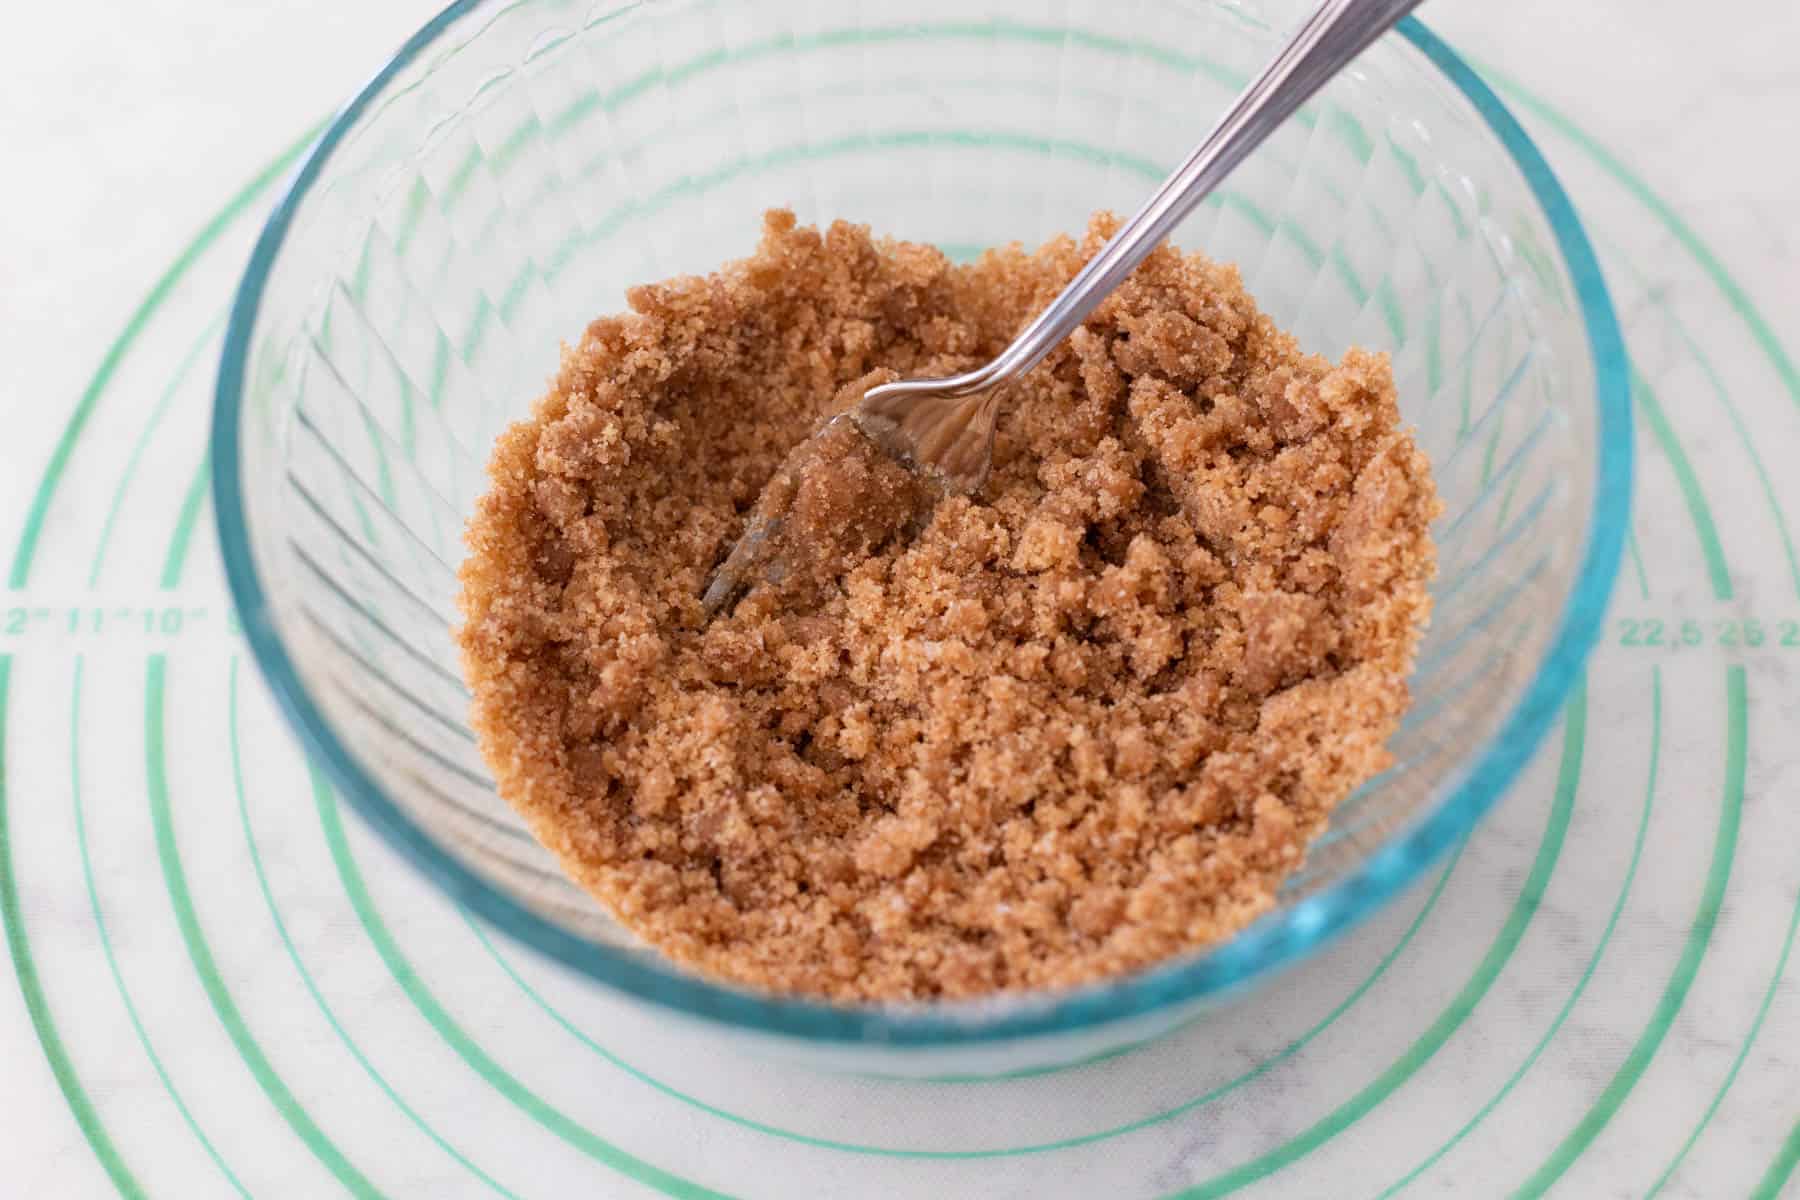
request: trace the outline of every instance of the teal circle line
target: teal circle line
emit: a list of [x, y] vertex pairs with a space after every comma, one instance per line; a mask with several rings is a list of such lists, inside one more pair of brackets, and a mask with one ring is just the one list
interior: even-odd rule
[[[188, 882], [176, 832], [173, 797], [167, 774], [167, 654], [151, 653], [146, 663], [144, 716], [145, 774], [149, 809], [162, 877], [189, 960], [216, 1016], [251, 1077], [288, 1126], [317, 1159], [358, 1200], [382, 1197], [382, 1193], [317, 1123], [274, 1066], [245, 1019], [213, 955]], [[183, 497], [165, 551], [159, 586], [165, 591], [178, 587], [206, 493], [207, 458], [205, 452]]]
[[[1050, 139], [1021, 138], [1014, 148], [1057, 157], [1067, 154], [1082, 160], [1102, 161], [1114, 165], [1122, 164], [1140, 176], [1153, 179], [1160, 172], [1156, 164], [1122, 157], [1098, 147], [1079, 143], [1064, 144]], [[704, 178], [684, 179], [669, 189], [670, 195], [654, 202], [646, 201], [637, 206], [643, 212], [633, 212], [630, 206], [603, 220], [602, 224], [627, 222], [635, 216], [646, 216], [676, 194], [703, 191], [743, 172], [744, 166], [729, 166]], [[1231, 193], [1218, 198], [1219, 203], [1240, 207], [1257, 226], [1275, 236], [1285, 230], [1300, 238], [1300, 249], [1312, 261], [1317, 262], [1325, 256], [1289, 223], [1276, 221], [1247, 199]], [[993, 140], [990, 135], [950, 134], [936, 132], [929, 134], [894, 134], [895, 144], [910, 144], [915, 141], [942, 142], [947, 137], [973, 138], [984, 145]], [[810, 157], [826, 157], [867, 148], [867, 139], [850, 138], [818, 148]], [[1013, 1151], [995, 1151], [986, 1153], [1024, 1153], [1102, 1138], [1138, 1127], [1134, 1122], [1109, 1133], [1089, 1135], [1082, 1139]], [[1347, 273], [1349, 283], [1355, 293], [1366, 296], [1373, 290], [1359, 282], [1340, 253], [1336, 256], [1339, 274]], [[792, 151], [778, 151], [748, 164], [751, 168], [758, 170], [796, 156]], [[1210, 1097], [1202, 1097], [1172, 1111], [1147, 1120], [1151, 1123], [1178, 1114], [1190, 1105], [1204, 1102]], [[869, 1153], [887, 1153], [878, 1148], [839, 1144], [839, 1148]], [[723, 1116], [730, 1116], [694, 1098], [681, 1096], [686, 1101]], [[808, 1136], [764, 1127], [766, 1132], [803, 1139]], [[682, 1095], [645, 1075], [644, 1080], [675, 1095]], [[742, 1118], [730, 1118], [757, 1128], [758, 1123]], [[1432, 892], [1432, 904], [1441, 889], [1441, 885]], [[624, 1066], [628, 1072], [642, 1075], [635, 1068]], [[955, 1152], [916, 1152], [924, 1154], [950, 1154]]]
[[[1797, 593], [1800, 593], [1800, 572], [1786, 522], [1757, 449], [1710, 356], [1694, 339], [1684, 323], [1679, 320], [1669, 300], [1659, 291], [1647, 288], [1647, 281], [1627, 255], [1619, 254], [1627, 272], [1645, 287], [1648, 298], [1701, 368], [1717, 400], [1723, 405], [1743, 448], [1752, 461], [1764, 499], [1774, 519]], [[1758, 1038], [1786, 970], [1800, 922], [1800, 898], [1796, 899], [1771, 974], [1760, 1002], [1725, 1075], [1703, 1113], [1677, 1151], [1647, 1191], [1645, 1200], [1657, 1196], [1673, 1177], [1711, 1123], [1731, 1089]]]
[[1585, 745], [1587, 710], [1587, 684], [1585, 672], [1579, 676], [1565, 710], [1563, 747], [1553, 801], [1533, 865], [1507, 918], [1475, 970], [1451, 1002], [1398, 1060], [1359, 1092], [1298, 1135], [1258, 1157], [1203, 1182], [1171, 1194], [1171, 1200], [1209, 1200], [1232, 1193], [1274, 1174], [1349, 1128], [1396, 1091], [1445, 1044], [1479, 1004], [1522, 939], [1536, 913], [1558, 862], [1575, 804]]
[[1800, 595], [1800, 564], [1785, 515], [1774, 493], [1769, 473], [1737, 406], [1711, 358], [1676, 314], [1671, 303], [1661, 290], [1651, 287], [1629, 254], [1617, 250], [1613, 256], [1622, 264], [1622, 272], [1637, 282], [1654, 310], [1659, 314], [1700, 368], [1717, 402], [1727, 418], [1742, 449], [1750, 460], [1763, 500], [1773, 520], [1796, 595]]
[[164, 882], [188, 956], [217, 1017], [256, 1084], [289, 1127], [350, 1193], [360, 1198], [378, 1197], [382, 1194], [321, 1129], [277, 1072], [251, 1031], [221, 974], [202, 928], [183, 866], [174, 826], [173, 803], [165, 763], [167, 657], [160, 653], [149, 656], [145, 678], [146, 771], [152, 824]]
[[0, 925], [4, 926], [8, 950], [25, 1009], [54, 1080], [94, 1158], [118, 1192], [128, 1200], [138, 1200], [146, 1194], [117, 1147], [76, 1072], [52, 1013], [36, 965], [23, 919], [17, 879], [12, 865], [7, 765], [8, 717], [13, 654], [0, 654]]
[[251, 1030], [222, 975], [203, 930], [189, 886], [174, 827], [174, 807], [165, 763], [167, 655], [159, 653], [150, 655], [146, 668], [144, 717], [147, 791], [156, 847], [165, 887], [189, 958], [215, 1014], [255, 1083], [292, 1131], [353, 1196], [365, 1200], [383, 1195], [364, 1173], [351, 1162], [310, 1115], [279, 1074]]
[[[1067, 153], [1084, 160], [1106, 161], [1116, 165], [1121, 162], [1140, 175], [1152, 178], [1158, 171], [1154, 164], [1123, 159], [1100, 148], [1074, 143], [1065, 145], [1049, 139], [1019, 139], [1015, 148], [1058, 156]], [[1275, 233], [1288, 229], [1298, 235], [1287, 223], [1274, 221], [1242, 197], [1227, 196], [1219, 198], [1221, 203], [1237, 202], [1261, 228]], [[673, 188], [676, 193], [702, 191], [742, 172], [742, 168], [729, 166], [711, 177], [683, 180]], [[867, 140], [852, 138], [818, 148], [815, 158], [866, 148]], [[908, 144], [921, 138], [928, 142], [941, 142], [947, 135], [935, 132], [921, 135], [895, 134], [896, 144]], [[768, 162], [759, 161], [752, 164], [757, 170], [795, 155], [778, 151]], [[1300, 249], [1315, 261], [1323, 255], [1302, 237]], [[1357, 293], [1367, 295], [1371, 290], [1357, 282], [1352, 271], [1349, 283]], [[948, 135], [974, 137], [984, 145], [994, 138], [985, 135]], [[622, 209], [615, 219], [621, 222], [629, 220], [633, 214]], [[1349, 270], [1340, 253], [1338, 264], [1339, 273]], [[654, 211], [658, 205], [646, 202], [647, 210]]]
[[238, 654], [231, 657], [227, 685], [228, 741], [230, 749], [232, 776], [240, 823], [260, 891], [287, 956], [299, 974], [304, 986], [337, 1037], [378, 1088], [390, 1099], [412, 1125], [492, 1191], [515, 1200], [517, 1195], [494, 1179], [429, 1124], [392, 1086], [348, 1033], [306, 967], [282, 917], [267, 875], [250, 816], [240, 746], [238, 715]]
[[200, 354], [221, 331], [228, 314], [222, 309], [204, 328], [182, 357], [134, 442], [121, 476], [111, 497], [88, 574], [87, 589], [92, 590], [97, 584], [117, 518], [122, 509], [126, 494], [135, 478], [142, 459], [180, 388], [199, 359]]
[[95, 880], [88, 843], [84, 796], [81, 780], [81, 717], [85, 656], [77, 654], [70, 703], [70, 776], [74, 819], [84, 884], [90, 909], [109, 974], [126, 1011], [132, 1029], [165, 1093], [174, 1105], [183, 1122], [198, 1141], [208, 1157], [238, 1194], [248, 1198], [249, 1193], [202, 1128], [180, 1094], [153, 1043], [127, 987], [117, 961]]
[[[1777, 376], [1791, 401], [1800, 407], [1800, 371], [1754, 301], [1710, 247], [1674, 208], [1621, 160], [1565, 114], [1491, 66], [1481, 67], [1506, 93], [1582, 151], [1668, 230], [1706, 275], [1744, 326]], [[1775, 970], [1765, 993], [1765, 1003], [1739, 1047], [1735, 1063], [1747, 1056], [1760, 1030], [1768, 999], [1779, 985], [1800, 924], [1800, 897], [1797, 897]], [[1800, 1159], [1800, 1126], [1797, 1122], [1788, 1142], [1785, 1170], [1777, 1171], [1778, 1160], [1755, 1194], [1772, 1198]], [[1724, 1099], [1736, 1077], [1735, 1065], [1676, 1159], [1686, 1155]]]
[[[141, 333], [194, 264], [216, 240], [316, 137], [322, 122], [292, 144], [241, 187], [202, 227], [158, 278], [109, 345], [62, 430], [33, 495], [25, 525], [14, 548], [7, 586], [17, 591], [26, 585], [49, 507], [94, 410]], [[44, 991], [19, 902], [13, 868], [6, 781], [5, 736], [12, 654], [0, 655], [0, 926], [4, 927], [9, 955], [33, 1032], [67, 1106], [92, 1154], [123, 1197], [142, 1197], [144, 1190], [118, 1149], [72, 1063]]]
[[1741, 820], [1747, 747], [1745, 669], [1740, 663], [1726, 666], [1727, 723], [1723, 789], [1706, 882], [1680, 953], [1649, 1020], [1621, 1064], [1590, 1108], [1514, 1194], [1523, 1197], [1541, 1197], [1581, 1156], [1621, 1108], [1650, 1065], [1675, 1020], [1702, 965], [1719, 917], [1733, 864]]
[[1594, 949], [1576, 983], [1544, 1033], [1500, 1088], [1451, 1136], [1404, 1175], [1382, 1191], [1375, 1200], [1385, 1200], [1398, 1194], [1473, 1132], [1527, 1074], [1562, 1027], [1595, 974], [1605, 954], [1630, 895], [1642, 855], [1652, 815], [1660, 758], [1662, 723], [1662, 693], [1660, 664], [1653, 664], [1649, 771], [1639, 820], [1622, 884]]
[[[1209, 1093], [1171, 1111], [1105, 1131], [1059, 1142], [1010, 1150], [996, 1150], [971, 1152], [886, 1150], [872, 1147], [859, 1147], [849, 1143], [832, 1143], [833, 1148], [853, 1152], [889, 1154], [912, 1157], [976, 1157], [1031, 1153], [1068, 1147], [1103, 1140], [1163, 1121], [1216, 1097]], [[1019, 139], [1016, 148], [1053, 156], [1069, 152], [1080, 158], [1108, 155], [1103, 149], [1078, 143], [1063, 144], [1052, 139]], [[741, 173], [746, 165], [738, 165], [705, 177], [685, 180], [675, 187], [678, 192], [703, 191]], [[865, 148], [865, 139], [850, 137], [820, 148], [816, 157], [828, 157]], [[775, 1135], [804, 1140], [811, 1136], [783, 1131], [739, 1116], [738, 1123]], [[1272, 220], [1251, 202], [1241, 197], [1235, 201], [1260, 217], [1260, 226], [1278, 231], [1283, 225]], [[793, 152], [778, 151], [748, 165], [760, 169], [793, 157]], [[654, 212], [656, 205], [650, 205], [643, 213], [634, 213], [622, 209], [617, 219], [622, 222]], [[722, 1117], [726, 1113], [691, 1097], [682, 1096], [688, 1102]], [[682, 1095], [645, 1075], [644, 1080], [674, 1095]], [[1135, 170], [1154, 173], [1153, 165], [1127, 163]], [[1441, 890], [1441, 886], [1432, 893], [1432, 904]], [[627, 1067], [629, 1073], [642, 1074], [635, 1069]], [[913, 135], [900, 135], [903, 142]], [[941, 140], [943, 135], [931, 135]]]
[[[80, 767], [80, 714], [86, 656], [77, 653], [71, 696], [70, 739], [70, 773], [73, 814], [85, 891], [110, 978], [125, 1009], [130, 1026], [162, 1088], [210, 1160], [240, 1195], [249, 1194], [201, 1126], [177, 1089], [150, 1036], [118, 964], [92, 868]], [[145, 453], [179, 390], [202, 351], [223, 326], [225, 314], [222, 310], [204, 329], [185, 352], [137, 436], [122, 473], [116, 485], [98, 539], [86, 583], [90, 590], [96, 585], [123, 500]]]
[[[181, 1095], [155, 1046], [118, 964], [92, 867], [80, 766], [80, 719], [86, 655], [76, 654], [70, 705], [70, 776], [73, 817], [85, 891], [107, 969], [135, 1037], [168, 1099], [210, 1160], [239, 1195], [248, 1196], [247, 1190], [206, 1133]], [[222, 311], [188, 347], [139, 432], [111, 498], [88, 573], [87, 586], [90, 590], [96, 585], [123, 500], [146, 451], [181, 386], [210, 340], [220, 332], [226, 314]]]
[[855, 1154], [921, 1159], [950, 1160], [1016, 1157], [1073, 1148], [1108, 1140], [1159, 1125], [1218, 1100], [1293, 1056], [1360, 1000], [1411, 942], [1434, 907], [1466, 845], [1466, 839], [1458, 844], [1420, 909], [1399, 938], [1362, 982], [1312, 1027], [1275, 1054], [1227, 1082], [1169, 1109], [1095, 1132], [1021, 1146], [959, 1150], [936, 1150], [873, 1146], [810, 1135], [748, 1118], [695, 1098], [658, 1079], [611, 1052], [544, 1000], [496, 949], [470, 913], [461, 912], [472, 931], [509, 978], [560, 1027], [593, 1052], [641, 1082], [688, 1105], [729, 1122], [760, 1133], [814, 1147]]
[[[1290, 953], [1271, 929], [1247, 934], [1226, 955], [1120, 987], [1076, 996], [1045, 1012], [1011, 1017], [977, 1031], [944, 1017], [927, 1016], [892, 1025], [867, 1013], [794, 1003], [774, 1006], [718, 989], [703, 989], [653, 970], [594, 953], [595, 947], [525, 913], [485, 887], [387, 804], [344, 753], [292, 672], [286, 650], [267, 625], [259, 580], [240, 537], [242, 479], [236, 456], [237, 390], [245, 368], [245, 331], [253, 321], [269, 265], [294, 217], [294, 208], [350, 125], [388, 82], [472, 6], [459, 0], [409, 41], [328, 131], [265, 229], [238, 297], [223, 359], [214, 435], [222, 450], [214, 461], [227, 574], [246, 607], [246, 631], [291, 716], [381, 830], [453, 889], [537, 944], [632, 991], [677, 993], [711, 1016], [779, 1027], [798, 1022], [812, 1035], [855, 1039], [869, 1026], [892, 1042], [972, 1040], [1052, 1027], [1057, 1019], [1104, 1007], [1112, 995], [1129, 995], [1129, 1007], [1166, 1004], [1189, 980], [1227, 974], [1232, 959]], [[1618, 389], [1616, 327], [1584, 235], [1534, 147], [1476, 77], [1422, 26], [1408, 20], [1401, 31], [1459, 86], [1512, 151], [1547, 213], [1563, 233], [1561, 240], [1591, 319], [1586, 333], [1602, 372], [1599, 397], [1612, 426], [1629, 424]], [[1576, 673], [1575, 650], [1585, 650], [1597, 631], [1599, 593], [1614, 569], [1623, 534], [1602, 524], [1594, 532], [1583, 555], [1584, 586], [1564, 609], [1559, 645], [1569, 652], [1553, 659], [1509, 718], [1508, 733], [1489, 747], [1482, 761], [1491, 785], [1464, 790], [1460, 811], [1472, 816], [1494, 798], [1500, 776], [1511, 777], [1523, 760], [1527, 736], [1535, 743]], [[1446, 851], [1460, 832], [1459, 811], [1441, 812], [1376, 859], [1390, 871], [1358, 877], [1370, 887], [1359, 909], [1345, 885], [1311, 900], [1319, 936], [1366, 911], [1377, 889], [1393, 889], [1424, 865], [1425, 850]], [[1621, 504], [1629, 481], [1630, 443], [1622, 437], [1608, 440], [1597, 503]], [[1405, 850], [1421, 852], [1407, 862]]]
[[1800, 1121], [1796, 1121], [1793, 1127], [1777, 1150], [1766, 1171], [1751, 1193], [1751, 1200], [1777, 1200], [1787, 1181], [1800, 1165]]
[[108, 348], [68, 419], [34, 492], [25, 525], [15, 549], [7, 584], [12, 590], [22, 589], [27, 583], [47, 512], [75, 449], [101, 397], [140, 334], [193, 264], [263, 191], [276, 182], [305, 149], [311, 145], [330, 122], [319, 122], [275, 157], [233, 195], [224, 207], [211, 217], [152, 286]]
[[[213, 1007], [246, 1068], [293, 1131], [353, 1195], [378, 1198], [381, 1194], [308, 1114], [256, 1042], [208, 948], [184, 874], [173, 828], [173, 811], [166, 779], [164, 711], [166, 656], [151, 655], [146, 676], [145, 724], [147, 779], [158, 850], [165, 881], [190, 958]], [[165, 551], [161, 585], [165, 590], [178, 584], [198, 521], [207, 465], [203, 456], [181, 505]], [[493, 1187], [492, 1180], [427, 1126], [391, 1089], [389, 1094], [432, 1140]], [[235, 715], [235, 655], [231, 677], [233, 706], [228, 720], [233, 756], [234, 785], [241, 787]], [[385, 1090], [386, 1083], [346, 1037], [346, 1045]], [[253, 844], [251, 852], [259, 883], [265, 883], [259, 854]], [[290, 949], [285, 926], [276, 914], [277, 930]], [[310, 987], [311, 981], [302, 968], [302, 976]]]
[[440, 1004], [408, 960], [376, 910], [354, 858], [338, 812], [336, 799], [319, 772], [309, 764], [315, 807], [325, 839], [353, 907], [393, 978], [440, 1037], [476, 1074], [542, 1127], [587, 1156], [650, 1188], [686, 1200], [711, 1200], [725, 1195], [645, 1161], [591, 1131], [543, 1099], [503, 1067], [468, 1034]]
[[[1055, 155], [1066, 151], [1080, 158], [1116, 164], [1122, 162], [1138, 174], [1153, 177], [1158, 171], [1154, 164], [1123, 159], [1099, 148], [1073, 144], [1065, 147], [1039, 139], [1027, 139], [1018, 148]], [[1240, 197], [1222, 197], [1220, 203], [1236, 201], [1259, 227], [1274, 233], [1287, 229], [1301, 239], [1300, 246], [1309, 259], [1316, 261], [1324, 256], [1304, 238], [1301, 231], [1273, 220]], [[709, 178], [701, 180], [684, 180], [675, 189], [681, 192], [703, 190], [719, 181]], [[840, 145], [834, 144], [820, 149], [817, 156], [825, 156], [865, 147], [853, 141]], [[1354, 292], [1366, 296], [1371, 290], [1360, 284], [1352, 271], [1349, 282]], [[1349, 270], [1340, 252], [1337, 256], [1338, 270], [1342, 273]], [[623, 211], [616, 217], [620, 221], [630, 220], [631, 213]], [[927, 140], [942, 141], [943, 134], [927, 135]], [[738, 172], [735, 168], [720, 173], [722, 179]], [[985, 142], [993, 140], [984, 134], [979, 140]], [[471, 161], [470, 170], [476, 169], [477, 161]], [[897, 135], [903, 143], [909, 135]], [[649, 210], [654, 211], [656, 204], [648, 204]]]

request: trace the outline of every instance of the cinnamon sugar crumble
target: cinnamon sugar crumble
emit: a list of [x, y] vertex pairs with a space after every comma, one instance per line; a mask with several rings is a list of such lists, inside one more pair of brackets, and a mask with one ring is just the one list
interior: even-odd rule
[[[928, 998], [1070, 984], [1133, 969], [1228, 936], [1264, 911], [1342, 797], [1386, 766], [1427, 601], [1436, 500], [1425, 459], [1402, 428], [1386, 358], [1353, 350], [1337, 366], [1302, 351], [1255, 308], [1233, 268], [1161, 248], [1071, 338], [1006, 395], [989, 478], [978, 496], [942, 498], [908, 529], [878, 513], [806, 580], [759, 584], [728, 614], [706, 623], [697, 597], [788, 450], [883, 379], [962, 372], [988, 360], [1065, 283], [1115, 226], [1101, 214], [1082, 239], [992, 251], [970, 265], [839, 222], [822, 235], [772, 211], [757, 253], [712, 275], [634, 288], [629, 313], [592, 322], [531, 416], [500, 436], [467, 544], [460, 637], [481, 745], [504, 794], [577, 879], [633, 930], [683, 964], [759, 988], [849, 999]], [[864, 464], [874, 493], [905, 498], [905, 472], [878, 457]]]

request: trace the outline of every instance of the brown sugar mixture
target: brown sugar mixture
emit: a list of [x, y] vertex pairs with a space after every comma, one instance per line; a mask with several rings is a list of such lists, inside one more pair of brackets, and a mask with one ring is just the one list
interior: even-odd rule
[[502, 791], [575, 878], [639, 935], [685, 965], [760, 988], [849, 999], [931, 998], [1064, 985], [1130, 970], [1226, 937], [1266, 910], [1340, 800], [1389, 762], [1384, 744], [1401, 718], [1435, 558], [1426, 526], [1438, 508], [1425, 460], [1401, 425], [1386, 358], [1353, 350], [1337, 366], [1305, 353], [1252, 304], [1233, 268], [1161, 248], [1069, 340], [1005, 395], [989, 479], [976, 495], [920, 499], [908, 472], [856, 442], [842, 444], [816, 501], [850, 530], [794, 577], [762, 582], [709, 623], [698, 598], [788, 452], [877, 381], [977, 367], [1052, 298], [1114, 227], [1097, 216], [1084, 239], [992, 251], [970, 265], [839, 222], [823, 235], [772, 212], [757, 253], [716, 273], [633, 289], [630, 313], [591, 323], [531, 415], [499, 438], [462, 570], [462, 642], [479, 740]]

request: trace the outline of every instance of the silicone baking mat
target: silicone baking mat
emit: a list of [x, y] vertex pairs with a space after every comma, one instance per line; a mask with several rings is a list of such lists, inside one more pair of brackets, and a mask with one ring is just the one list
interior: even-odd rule
[[1558, 113], [1501, 80], [1595, 229], [1635, 359], [1639, 482], [1629, 554], [1601, 645], [1547, 747], [1492, 817], [1412, 894], [1282, 982], [1169, 1039], [1095, 1065], [1013, 1080], [916, 1084], [820, 1075], [751, 1057], [709, 1056], [486, 929], [428, 887], [348, 814], [294, 749], [238, 639], [215, 559], [205, 460], [211, 386], [229, 289], [293, 147], [229, 201], [175, 259], [70, 408], [49, 397], [36, 419], [68, 421], [15, 528], [0, 618], [0, 909], [33, 1054], [7, 1065], [9, 1195], [231, 1195], [929, 1197], [1499, 1194], [1774, 1196], [1791, 1183], [1800, 1154], [1800, 816], [1792, 742], [1800, 712], [1800, 572], [1789, 517], [1800, 513], [1800, 374], [1731, 272], [1633, 172]]

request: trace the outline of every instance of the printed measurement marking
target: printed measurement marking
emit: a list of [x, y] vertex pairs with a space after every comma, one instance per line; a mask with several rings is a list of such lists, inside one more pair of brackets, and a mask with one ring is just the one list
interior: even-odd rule
[[37, 640], [153, 638], [159, 640], [176, 639], [190, 633], [239, 636], [242, 630], [235, 610], [228, 606], [148, 603], [133, 605], [8, 605], [0, 608], [0, 640]]
[[1733, 653], [1800, 650], [1800, 620], [1795, 619], [1667, 617], [1663, 618], [1620, 618], [1615, 621], [1612, 643], [1623, 648], [1643, 651], [1711, 648]]

